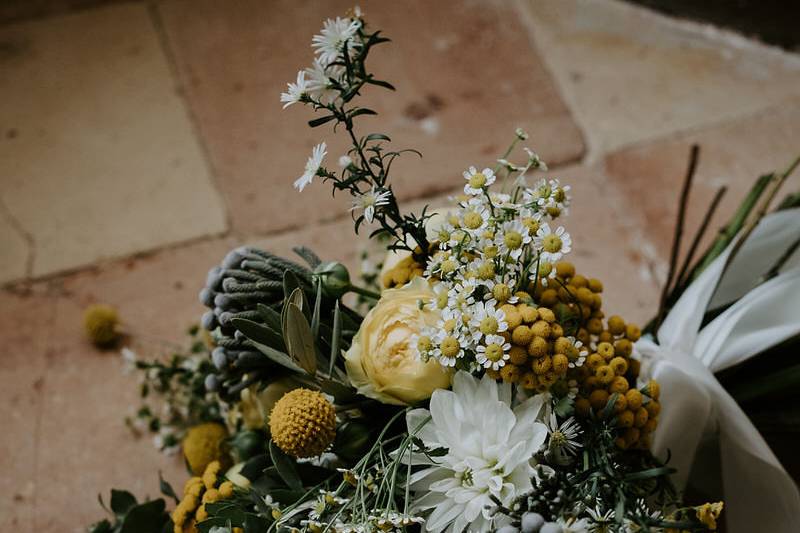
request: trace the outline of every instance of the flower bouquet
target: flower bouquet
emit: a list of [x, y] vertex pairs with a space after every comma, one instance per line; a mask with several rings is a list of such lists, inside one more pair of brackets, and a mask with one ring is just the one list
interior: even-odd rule
[[[561, 222], [569, 213], [570, 186], [536, 174], [548, 170], [539, 156], [525, 147], [522, 162], [513, 162], [516, 146], [528, 137], [518, 129], [508, 150], [492, 168], [467, 167], [462, 192], [448, 204], [414, 214], [402, 211], [389, 181], [394, 159], [417, 151], [393, 149], [386, 133], [356, 133], [356, 119], [376, 113], [355, 103], [364, 89], [394, 89], [367, 69], [367, 60], [374, 47], [388, 41], [379, 31], [369, 31], [360, 12], [328, 21], [311, 42], [317, 56], [280, 97], [285, 107], [300, 103], [318, 112], [310, 127], [328, 125], [346, 134], [352, 145], [336, 171], [325, 166], [326, 143], [316, 146], [295, 186], [300, 191], [317, 180], [351, 196], [355, 232], [366, 226], [387, 254], [382, 271], [360, 287], [341, 263], [321, 259], [308, 248], [298, 248], [296, 262], [253, 247], [236, 248], [211, 270], [199, 298], [207, 307], [191, 349], [164, 362], [127, 359], [141, 371], [144, 406], [130, 422], [131, 427], [153, 431], [162, 450], [182, 452], [191, 475], [179, 492], [161, 479], [161, 490], [174, 506], [161, 499], [140, 504], [126, 491], [112, 491], [111, 518], [91, 526], [92, 533], [160, 531], [218, 533], [409, 531], [561, 533], [595, 531], [714, 531], [724, 504], [718, 501], [687, 507], [671, 479], [676, 470], [650, 447], [660, 437], [661, 386], [640, 358], [640, 328], [603, 308], [603, 282], [579, 272], [565, 259], [576, 244]], [[687, 428], [670, 425], [670, 440]]]

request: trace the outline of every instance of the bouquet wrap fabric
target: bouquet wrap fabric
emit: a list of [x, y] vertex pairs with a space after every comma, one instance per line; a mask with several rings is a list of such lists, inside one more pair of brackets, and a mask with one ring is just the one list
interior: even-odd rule
[[[800, 333], [800, 267], [796, 260], [787, 262], [778, 275], [761, 284], [763, 276], [785, 251], [786, 247], [800, 232], [800, 208], [773, 213], [762, 220], [726, 270], [725, 266], [735, 245], [736, 240], [689, 286], [665, 319], [658, 332], [658, 344], [651, 338], [641, 338], [636, 347], [644, 359], [643, 370], [660, 383], [664, 401], [658, 430], [655, 434], [653, 452], [662, 459], [671, 454], [670, 465], [678, 469], [673, 479], [680, 490], [685, 487], [699, 446], [705, 441], [718, 439], [719, 462], [730, 531], [736, 533], [759, 531], [786, 532], [796, 531], [796, 520], [800, 513], [800, 496], [797, 487], [745, 413], [715, 378], [714, 373], [739, 363], [760, 352]], [[710, 304], [715, 307], [737, 299], [741, 298], [701, 329], [703, 317]]]

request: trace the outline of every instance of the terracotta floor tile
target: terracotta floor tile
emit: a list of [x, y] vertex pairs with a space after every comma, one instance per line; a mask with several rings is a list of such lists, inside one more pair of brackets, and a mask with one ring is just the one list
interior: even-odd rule
[[624, 2], [605, 0], [525, 0], [541, 57], [546, 61], [588, 138], [591, 155], [600, 157], [607, 151], [629, 144], [747, 114], [779, 102], [788, 96], [800, 94], [800, 57], [762, 45], [738, 35], [707, 26], [669, 18]]
[[51, 336], [51, 327], [55, 314], [54, 299], [44, 294], [16, 294], [3, 289], [0, 295], [0, 351], [0, 418], [3, 422], [3, 436], [0, 440], [0, 469], [3, 473], [0, 479], [0, 528], [12, 531], [28, 530], [36, 514], [38, 494], [42, 488], [36, 484], [37, 453], [40, 443], [40, 417], [45, 395], [45, 374], [48, 342]]
[[3, 207], [0, 205], [0, 247], [3, 251], [2, 261], [0, 263], [0, 283], [7, 281], [21, 278], [25, 276], [27, 268], [29, 252], [29, 248], [28, 243], [25, 238], [7, 217], [2, 216]]
[[147, 8], [144, 4], [126, 4], [0, 28], [4, 75], [0, 81], [0, 122], [4, 125], [0, 141], [0, 198], [20, 227], [32, 236], [35, 252], [31, 275], [38, 276], [85, 265], [102, 258], [125, 255], [225, 230], [224, 209], [212, 185], [207, 167], [184, 107], [175, 90], [173, 77]]
[[[704, 243], [708, 243], [715, 235], [717, 229], [727, 222], [758, 176], [776, 170], [783, 170], [799, 155], [797, 141], [800, 136], [800, 100], [794, 99], [762, 113], [664, 140], [644, 144], [616, 152], [607, 157], [606, 165], [608, 176], [624, 195], [622, 207], [638, 217], [646, 238], [662, 261], [660, 271], [664, 274], [665, 262], [668, 258], [677, 216], [679, 196], [687, 165], [690, 144], [697, 143], [701, 146], [700, 160], [689, 202], [683, 250], [687, 249], [717, 189], [725, 184], [728, 190], [708, 231]], [[779, 201], [788, 193], [800, 190], [800, 174], [796, 171], [778, 196]]]
[[[389, 77], [398, 87], [397, 94], [370, 88], [363, 104], [382, 113], [379, 118], [367, 117], [359, 127], [361, 132], [382, 131], [391, 134], [396, 146], [420, 148], [426, 157], [421, 161], [410, 155], [397, 164], [395, 186], [399, 197], [420, 197], [453, 187], [466, 165], [489, 163], [503, 152], [518, 125], [531, 131], [531, 143], [552, 165], [577, 159], [584, 150], [581, 137], [535, 51], [513, 4], [448, 1], [440, 2], [368, 2], [361, 4], [372, 27], [384, 29], [394, 42], [375, 49], [372, 64], [379, 76]], [[321, 28], [322, 17], [341, 15], [352, 5], [342, 0], [307, 4], [284, 0], [275, 2], [241, 1], [234, 10], [219, 2], [208, 1], [166, 1], [158, 7], [185, 86], [187, 96], [202, 131], [229, 208], [234, 229], [244, 234], [299, 227], [315, 220], [341, 216], [348, 206], [348, 198], [330, 199], [329, 187], [314, 185], [299, 195], [290, 187], [316, 142], [327, 140], [330, 146], [329, 165], [333, 168], [346, 147], [324, 127], [311, 131], [305, 124], [314, 114], [297, 106], [282, 112], [279, 95], [300, 68], [311, 63], [310, 37]]]

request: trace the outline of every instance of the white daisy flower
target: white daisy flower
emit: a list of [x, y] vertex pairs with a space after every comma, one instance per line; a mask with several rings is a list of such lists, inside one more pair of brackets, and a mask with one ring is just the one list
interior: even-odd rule
[[564, 518], [558, 517], [557, 522], [561, 527], [562, 533], [589, 533], [589, 521], [584, 518], [579, 519], [573, 518]]
[[289, 82], [287, 92], [282, 93], [279, 100], [284, 103], [283, 108], [284, 109], [295, 103], [300, 102], [303, 97], [308, 95], [309, 90], [308, 83], [305, 78], [307, 72], [303, 71], [299, 71], [297, 75], [297, 79], [295, 83]]
[[615, 513], [613, 509], [609, 509], [603, 513], [598, 506], [595, 509], [587, 508], [586, 511], [590, 518], [589, 532], [594, 533], [604, 533], [609, 531], [609, 526], [611, 526], [615, 519]]
[[503, 256], [507, 254], [516, 261], [522, 254], [526, 246], [533, 240], [527, 227], [519, 220], [514, 220], [503, 223], [502, 230], [498, 236], [497, 243]]
[[461, 334], [459, 325], [455, 329], [448, 331], [444, 329], [439, 329], [433, 338], [435, 346], [432, 352], [432, 356], [443, 366], [448, 367], [454, 367], [457, 361], [465, 355], [465, 351], [468, 347], [468, 343], [465, 337]]
[[486, 229], [490, 219], [491, 214], [488, 208], [480, 202], [470, 202], [467, 206], [460, 211], [459, 215], [460, 223], [464, 229], [474, 234], [479, 234]]
[[371, 190], [354, 199], [351, 211], [359, 209], [363, 210], [364, 216], [368, 223], [373, 223], [376, 208], [390, 204], [391, 193], [388, 189], [382, 191], [373, 187]]
[[453, 285], [448, 292], [448, 305], [451, 307], [461, 309], [465, 309], [471, 306], [475, 303], [474, 293], [478, 283], [473, 279], [462, 279]]
[[324, 142], [313, 148], [311, 156], [306, 163], [303, 175], [298, 178], [294, 183], [294, 187], [296, 188], [301, 192], [306, 186], [310, 184], [320, 168], [323, 160], [327, 153], [326, 148], [326, 143]]
[[360, 20], [337, 17], [336, 19], [330, 19], [326, 20], [320, 34], [316, 35], [312, 38], [312, 47], [318, 55], [321, 62], [326, 66], [335, 61], [343, 51], [346, 42], [348, 52], [361, 44], [354, 40], [361, 25]]
[[571, 251], [571, 236], [565, 231], [564, 227], [560, 226], [553, 232], [548, 224], [544, 222], [537, 233], [536, 242], [536, 246], [540, 251], [540, 255], [542, 260], [554, 263], [560, 260], [563, 256]]
[[484, 188], [488, 187], [494, 183], [496, 179], [493, 170], [486, 168], [479, 172], [475, 167], [469, 167], [469, 169], [462, 174], [467, 182], [464, 188], [464, 193], [471, 195], [478, 195], [483, 193]]
[[447, 448], [447, 454], [433, 460], [422, 454], [413, 454], [413, 463], [428, 466], [410, 476], [409, 487], [414, 495], [410, 513], [426, 515], [425, 529], [430, 532], [454, 531], [489, 532], [510, 524], [510, 517], [492, 511], [495, 497], [503, 506], [510, 506], [518, 497], [531, 491], [534, 471], [530, 461], [543, 445], [547, 434], [546, 426], [537, 421], [543, 404], [541, 396], [535, 396], [512, 408], [511, 384], [498, 384], [488, 376], [478, 380], [462, 370], [454, 376], [452, 390], [437, 389], [430, 399], [430, 409], [415, 409], [407, 414], [408, 431], [415, 431], [427, 448]]
[[503, 337], [499, 335], [485, 335], [484, 343], [477, 347], [476, 359], [477, 363], [487, 369], [498, 370], [504, 366], [510, 357], [509, 352], [511, 344], [505, 341]]
[[496, 301], [492, 299], [491, 300], [478, 302], [471, 308], [472, 314], [469, 325], [473, 332], [473, 338], [477, 341], [483, 336], [494, 335], [508, 330], [508, 325], [504, 311], [496, 307]]

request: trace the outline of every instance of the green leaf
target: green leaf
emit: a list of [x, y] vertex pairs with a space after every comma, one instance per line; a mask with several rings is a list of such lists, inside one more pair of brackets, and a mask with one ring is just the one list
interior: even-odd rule
[[301, 373], [305, 370], [298, 366], [290, 356], [283, 352], [274, 349], [266, 345], [250, 340], [249, 343], [268, 358], [272, 361], [294, 372]]
[[172, 487], [163, 477], [161, 471], [159, 471], [160, 492], [164, 495], [173, 498], [177, 505], [180, 500]]
[[230, 323], [249, 339], [271, 347], [277, 350], [285, 350], [285, 344], [281, 335], [267, 326], [247, 319], [237, 318], [233, 318]]
[[316, 372], [317, 365], [314, 338], [310, 327], [301, 309], [295, 303], [291, 302], [285, 307], [286, 317], [283, 333], [289, 354], [307, 373], [313, 376]]
[[366, 108], [360, 108], [353, 111], [349, 114], [350, 118], [352, 118], [361, 115], [378, 115], [376, 114], [378, 113], [373, 110]]
[[294, 293], [296, 289], [301, 289], [301, 285], [299, 280], [296, 275], [292, 271], [288, 269], [284, 271], [283, 280], [284, 298], [287, 302], [291, 300]]
[[342, 320], [339, 302], [337, 299], [334, 306], [333, 327], [333, 331], [331, 337], [331, 347], [329, 368], [328, 375], [332, 375], [336, 360], [338, 356], [340, 349], [342, 326]]
[[128, 513], [121, 528], [119, 533], [140, 533], [154, 531], [160, 531], [169, 518], [165, 511], [165, 501], [162, 499], [157, 499], [137, 506], [131, 509]]
[[94, 524], [89, 527], [89, 533], [113, 533], [113, 528], [111, 524], [108, 520], [105, 519], [101, 521]]
[[296, 469], [294, 461], [287, 455], [271, 440], [270, 443], [270, 455], [279, 475], [289, 488], [295, 490], [300, 490], [303, 486]]
[[320, 317], [321, 307], [323, 292], [323, 287], [321, 278], [319, 278], [317, 282], [317, 287], [314, 308], [311, 324], [311, 332], [314, 339], [318, 339], [320, 321]]
[[270, 307], [262, 303], [257, 303], [256, 307], [259, 314], [262, 318], [265, 324], [275, 331], [281, 331], [281, 314]]
[[387, 135], [378, 133], [370, 133], [372, 134], [367, 135], [364, 140], [366, 144], [366, 142], [380, 140], [391, 141], [391, 140]]
[[372, 441], [370, 428], [367, 424], [356, 421], [348, 421], [341, 425], [337, 431], [334, 448], [336, 449], [336, 454], [349, 459], [358, 459], [366, 452]]
[[132, 508], [137, 505], [137, 500], [130, 492], [116, 489], [112, 489], [111, 494], [110, 506], [112, 511], [119, 516], [123, 516]]
[[630, 481], [658, 477], [672, 474], [672, 473], [676, 472], [676, 468], [664, 467], [657, 467], [638, 472], [628, 474], [623, 478], [627, 481]]
[[329, 116], [320, 117], [309, 121], [308, 124], [311, 128], [314, 128], [322, 125], [335, 119], [337, 117], [334, 115], [327, 115]]

